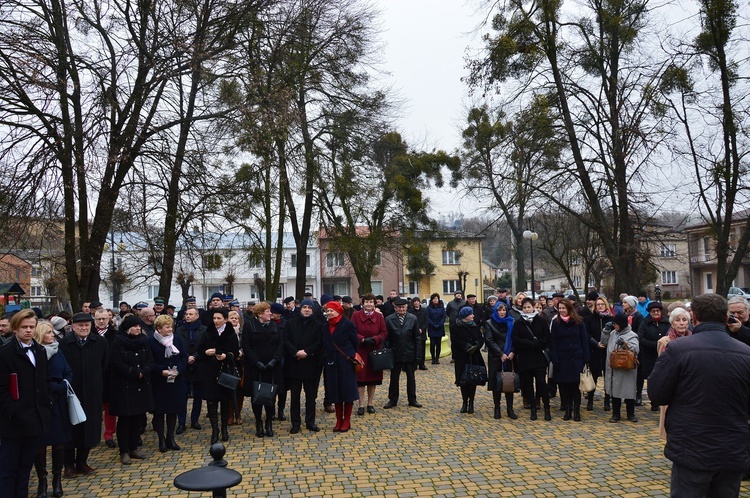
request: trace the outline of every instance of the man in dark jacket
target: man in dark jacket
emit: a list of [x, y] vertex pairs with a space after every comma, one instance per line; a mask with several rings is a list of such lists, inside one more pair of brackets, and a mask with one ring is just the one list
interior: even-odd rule
[[32, 339], [38, 322], [33, 310], [22, 310], [12, 317], [10, 326], [14, 333], [10, 341], [0, 348], [0, 496], [5, 497], [28, 496], [29, 477], [37, 448], [41, 442], [41, 436], [48, 430], [51, 414], [51, 400], [49, 392], [49, 375], [47, 369], [47, 354], [45, 349]]
[[413, 297], [407, 312], [417, 317], [417, 320], [420, 331], [420, 343], [417, 347], [417, 357], [418, 369], [424, 371], [428, 370], [425, 364], [425, 345], [428, 332], [427, 317], [427, 310], [421, 306], [422, 303], [418, 297]]
[[454, 293], [454, 299], [448, 302], [446, 306], [446, 311], [449, 323], [453, 323], [457, 319], [459, 311], [462, 307], [466, 306], [466, 302], [463, 298], [463, 293], [459, 290]]
[[315, 422], [315, 406], [323, 365], [323, 355], [321, 354], [322, 340], [321, 336], [323, 324], [313, 316], [313, 302], [308, 299], [304, 299], [299, 308], [299, 316], [295, 316], [286, 323], [285, 346], [285, 359], [283, 369], [286, 386], [291, 390], [290, 414], [292, 426], [289, 433], [295, 434], [300, 431], [301, 421], [301, 393], [304, 388], [306, 401], [305, 426], [309, 431], [316, 432], [320, 430]]
[[184, 433], [187, 420], [187, 403], [192, 389], [193, 398], [190, 421], [190, 428], [197, 430], [202, 430], [199, 420], [203, 400], [197, 362], [198, 360], [197, 347], [200, 337], [206, 332], [206, 327], [201, 322], [198, 310], [193, 307], [185, 310], [183, 323], [177, 327], [175, 334], [180, 338], [188, 358], [188, 367], [183, 380], [184, 392], [177, 416], [178, 420], [177, 434]]
[[731, 336], [744, 343], [750, 345], [750, 304], [743, 296], [735, 296], [728, 300], [728, 307], [729, 317], [727, 321], [727, 328]]
[[648, 382], [648, 395], [654, 404], [668, 405], [665, 426], [668, 437], [664, 452], [666, 457], [672, 461], [671, 497], [716, 496], [738, 496], [742, 477], [750, 466], [749, 440], [750, 434], [747, 422], [750, 417], [750, 347], [731, 338], [726, 332], [727, 300], [716, 294], [704, 294], [694, 298], [691, 304], [694, 328], [692, 335], [671, 342], [657, 360]]
[[385, 320], [389, 346], [394, 349], [394, 367], [391, 371], [389, 390], [389, 401], [383, 408], [388, 409], [397, 406], [399, 395], [399, 380], [402, 369], [406, 374], [407, 380], [407, 396], [409, 406], [419, 408], [423, 406], [417, 402], [415, 373], [418, 359], [417, 352], [419, 347], [424, 348], [420, 338], [420, 331], [418, 321], [416, 316], [407, 312], [408, 300], [400, 298], [393, 301], [395, 312], [389, 316]]
[[[109, 345], [106, 339], [98, 334], [91, 332], [93, 319], [88, 313], [76, 313], [72, 318], [72, 331], [61, 342], [59, 348], [64, 355], [73, 372], [73, 381], [72, 385], [86, 414], [101, 414], [103, 410], [104, 373], [106, 368]], [[87, 421], [72, 427], [72, 441], [65, 445], [65, 478], [72, 478], [80, 474], [91, 474], [96, 470], [89, 466], [87, 461], [90, 450], [100, 443], [102, 431], [102, 416], [87, 416]]]

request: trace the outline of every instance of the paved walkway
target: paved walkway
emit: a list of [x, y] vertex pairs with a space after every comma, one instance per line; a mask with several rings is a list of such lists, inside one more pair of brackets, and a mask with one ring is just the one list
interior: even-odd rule
[[[429, 371], [417, 371], [418, 398], [425, 408], [408, 408], [405, 401], [393, 410], [384, 410], [388, 376], [376, 394], [376, 413], [354, 418], [352, 430], [344, 435], [332, 432], [336, 416], [319, 411], [318, 422], [322, 432], [289, 435], [290, 422], [275, 422], [276, 435], [272, 438], [255, 438], [253, 416], [245, 404], [245, 425], [230, 427], [231, 440], [226, 444], [229, 467], [243, 473], [243, 482], [228, 493], [235, 496], [308, 496], [312, 497], [401, 496], [627, 497], [668, 496], [670, 462], [663, 457], [663, 443], [657, 438], [658, 412], [651, 412], [647, 406], [637, 408], [638, 423], [607, 423], [611, 413], [603, 411], [603, 400], [597, 395], [594, 412], [583, 412], [581, 423], [563, 421], [558, 398], [553, 399], [553, 421], [530, 421], [518, 398], [516, 402], [517, 421], [508, 419], [503, 408], [503, 419], [493, 420], [491, 394], [482, 388], [478, 394], [475, 415], [460, 414], [460, 392], [453, 384], [453, 366], [445, 358], [440, 365], [428, 365]], [[209, 432], [189, 430], [177, 439], [183, 451], [158, 453], [154, 432], [144, 434], [144, 448], [149, 458], [126, 467], [120, 464], [117, 451], [101, 445], [91, 453], [90, 464], [98, 470], [93, 476], [64, 480], [65, 497], [103, 497], [210, 496], [210, 494], [186, 493], [173, 488], [172, 481], [177, 474], [212, 461], [208, 453]], [[750, 496], [750, 484], [743, 483], [742, 496]], [[31, 485], [36, 489], [36, 476], [32, 475]], [[405, 382], [402, 378], [402, 395], [405, 399]]]

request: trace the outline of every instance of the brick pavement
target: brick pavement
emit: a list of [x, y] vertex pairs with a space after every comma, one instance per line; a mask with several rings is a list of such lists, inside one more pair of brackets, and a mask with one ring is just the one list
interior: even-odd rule
[[[602, 411], [602, 400], [597, 394], [594, 412], [582, 411], [583, 422], [563, 421], [558, 398], [553, 399], [553, 421], [530, 421], [517, 396], [516, 407], [519, 420], [508, 420], [503, 399], [503, 419], [494, 421], [491, 393], [478, 387], [475, 415], [460, 414], [460, 392], [453, 384], [453, 366], [445, 357], [439, 365], [428, 365], [429, 371], [417, 371], [417, 392], [424, 409], [408, 408], [405, 402], [405, 382], [402, 378], [402, 403], [395, 409], [385, 410], [388, 375], [376, 393], [376, 414], [353, 415], [353, 429], [344, 435], [332, 432], [336, 416], [319, 411], [318, 422], [322, 432], [312, 433], [303, 428], [301, 434], [289, 435], [290, 422], [275, 422], [275, 437], [258, 439], [254, 435], [254, 419], [246, 403], [244, 425], [230, 427], [231, 440], [226, 444], [229, 467], [243, 473], [243, 482], [228, 493], [235, 496], [303, 496], [316, 497], [389, 496], [612, 497], [668, 496], [670, 463], [662, 454], [663, 444], [657, 437], [658, 412], [651, 412], [647, 405], [636, 409], [639, 422], [607, 423], [611, 413]], [[149, 459], [122, 466], [117, 451], [101, 445], [91, 452], [90, 464], [98, 470], [93, 476], [64, 480], [65, 497], [129, 496], [134, 497], [179, 496], [211, 496], [207, 493], [186, 493], [172, 487], [173, 478], [181, 472], [209, 462], [208, 447], [209, 433], [207, 420], [202, 431], [189, 430], [176, 438], [183, 451], [158, 453], [154, 432], [144, 434], [144, 449]], [[743, 483], [742, 496], [750, 496], [750, 484]], [[31, 485], [36, 489], [36, 478], [32, 471]]]

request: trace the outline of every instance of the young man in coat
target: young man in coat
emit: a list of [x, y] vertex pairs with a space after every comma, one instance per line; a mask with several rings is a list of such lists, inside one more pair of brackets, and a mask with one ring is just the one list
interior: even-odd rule
[[405, 372], [407, 379], [407, 397], [409, 406], [419, 408], [423, 406], [416, 401], [416, 384], [415, 375], [418, 359], [418, 348], [424, 348], [417, 318], [414, 314], [407, 313], [408, 301], [402, 298], [398, 298], [394, 302], [395, 313], [385, 318], [389, 346], [394, 349], [394, 367], [391, 371], [389, 390], [389, 401], [383, 408], [388, 409], [397, 406], [399, 395], [399, 382], [401, 371]]
[[747, 422], [750, 417], [750, 347], [730, 337], [726, 330], [727, 312], [728, 308], [726, 299], [718, 294], [704, 294], [694, 298], [691, 304], [694, 328], [693, 334], [671, 342], [657, 360], [648, 382], [648, 394], [653, 403], [668, 406], [665, 423], [667, 438], [664, 455], [672, 461], [671, 497], [739, 496], [742, 477], [750, 465], [749, 439], [750, 433]]
[[15, 335], [0, 350], [0, 496], [19, 497], [28, 495], [29, 477], [37, 448], [41, 442], [40, 438], [49, 427], [51, 412], [51, 400], [49, 392], [49, 377], [47, 369], [47, 354], [45, 349], [33, 340], [37, 319], [34, 311], [26, 309], [15, 314], [9, 324]]

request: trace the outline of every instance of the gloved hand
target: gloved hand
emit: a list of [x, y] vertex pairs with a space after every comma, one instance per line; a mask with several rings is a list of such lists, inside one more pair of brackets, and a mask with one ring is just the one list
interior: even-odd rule
[[473, 346], [472, 344], [466, 344], [465, 348], [465, 352], [470, 353], [471, 355], [471, 351]]
[[364, 339], [363, 338], [362, 345], [368, 347], [374, 346], [376, 341], [375, 338], [371, 337], [369, 337]]
[[613, 327], [613, 322], [608, 322], [604, 325], [603, 330], [603, 331], [610, 332], [612, 331]]
[[264, 371], [262, 370], [266, 370], [266, 365], [263, 363], [259, 361], [257, 363], [256, 361], [255, 367], [259, 370]]
[[626, 343], [625, 342], [622, 338], [618, 338], [616, 342], [616, 345], [618, 346], [622, 346]]
[[274, 368], [277, 363], [277, 360], [275, 359], [273, 359], [269, 361], [266, 366], [269, 370], [270, 369]]
[[474, 345], [469, 348], [468, 353], [471, 355], [475, 354], [479, 349], [479, 345]]

